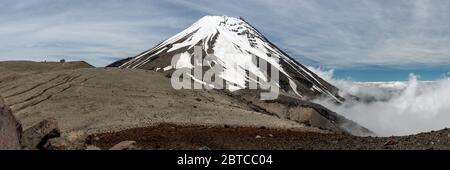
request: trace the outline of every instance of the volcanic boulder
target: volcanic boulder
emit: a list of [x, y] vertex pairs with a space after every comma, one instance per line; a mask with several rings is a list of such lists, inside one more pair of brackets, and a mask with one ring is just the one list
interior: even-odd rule
[[28, 129], [23, 132], [23, 136], [21, 140], [22, 146], [22, 147], [26, 149], [30, 149], [34, 150], [35, 149], [44, 150], [45, 145], [49, 140], [53, 138], [60, 137], [60, 130], [59, 130], [57, 121], [54, 119], [46, 119]]
[[15, 118], [10, 109], [8, 106], [6, 106], [2, 98], [0, 96], [0, 150], [16, 150], [20, 149], [20, 140], [22, 133], [22, 127], [20, 122]]

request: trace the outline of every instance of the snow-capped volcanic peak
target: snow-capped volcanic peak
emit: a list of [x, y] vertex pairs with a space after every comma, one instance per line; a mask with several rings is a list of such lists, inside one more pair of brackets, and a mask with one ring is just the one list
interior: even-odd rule
[[[340, 103], [343, 99], [337, 94], [339, 90], [319, 77], [302, 65], [291, 58], [269, 41], [255, 28], [241, 18], [237, 18], [224, 16], [205, 16], [188, 28], [172, 37], [164, 41], [155, 47], [135, 57], [119, 61], [110, 65], [125, 68], [131, 68], [150, 69], [158, 71], [168, 71], [173, 69], [185, 67], [192, 68], [194, 65], [191, 61], [192, 56], [195, 46], [202, 46], [204, 54], [214, 54], [218, 59], [217, 63], [223, 66], [224, 70], [218, 74], [220, 77], [231, 84], [236, 84], [235, 89], [242, 89], [247, 87], [249, 82], [254, 80], [249, 78], [248, 74], [252, 74], [263, 80], [269, 79], [264, 73], [265, 71], [260, 69], [254, 59], [254, 55], [260, 60], [267, 61], [272, 67], [278, 70], [280, 74], [279, 87], [286, 92], [302, 97], [314, 97], [319, 94], [323, 94], [331, 97]], [[177, 54], [181, 54], [176, 65], [171, 65], [171, 58]]]

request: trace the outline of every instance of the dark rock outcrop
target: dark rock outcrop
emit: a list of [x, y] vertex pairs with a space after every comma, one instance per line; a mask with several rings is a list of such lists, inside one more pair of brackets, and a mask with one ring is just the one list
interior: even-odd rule
[[46, 144], [49, 140], [53, 138], [60, 137], [60, 129], [58, 128], [58, 124], [56, 120], [54, 119], [46, 119], [28, 129], [23, 132], [23, 136], [21, 140], [22, 148], [27, 149], [36, 150], [34, 149], [44, 150]]
[[252, 106], [256, 111], [275, 116], [281, 119], [285, 119], [297, 122], [309, 126], [337, 133], [346, 133], [358, 136], [370, 136], [375, 134], [368, 129], [326, 108], [321, 105], [300, 99], [287, 94], [280, 94], [278, 99], [269, 101], [265, 101], [259, 100], [259, 96], [255, 94], [258, 94], [262, 92], [259, 90], [241, 90], [230, 94], [234, 97]]
[[131, 57], [123, 59], [113, 62], [115, 63], [113, 63], [106, 66], [107, 67], [120, 67], [118, 66], [122, 65], [132, 59]]
[[16, 150], [20, 149], [20, 140], [22, 133], [22, 127], [20, 122], [15, 118], [10, 109], [8, 106], [6, 106], [2, 98], [0, 96], [0, 150]]

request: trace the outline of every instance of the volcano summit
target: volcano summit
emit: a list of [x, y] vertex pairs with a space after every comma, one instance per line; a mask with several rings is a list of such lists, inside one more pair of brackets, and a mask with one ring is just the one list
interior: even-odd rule
[[[115, 67], [135, 69], [142, 69], [153, 70], [163, 72], [170, 72], [175, 69], [186, 68], [192, 69], [196, 67], [212, 67], [217, 64], [222, 68], [220, 72], [216, 74], [228, 84], [227, 89], [236, 90], [248, 88], [250, 83], [258, 83], [257, 80], [261, 80], [268, 81], [271, 77], [267, 74], [268, 70], [259, 69], [259, 63], [266, 62], [270, 70], [279, 72], [279, 80], [275, 85], [284, 92], [304, 99], [309, 99], [320, 96], [327, 96], [339, 103], [345, 101], [338, 93], [338, 89], [318, 76], [285, 53], [266, 38], [261, 33], [242, 18], [238, 18], [223, 16], [205, 16], [188, 28], [168, 39], [162, 42], [155, 47], [136, 56], [115, 62], [107, 67]], [[214, 63], [206, 66], [200, 65], [193, 60], [194, 47], [202, 47], [201, 54], [212, 54], [216, 57]], [[191, 76], [195, 81], [205, 84], [207, 83], [200, 78]], [[177, 55], [176, 62], [172, 62], [172, 57]]]

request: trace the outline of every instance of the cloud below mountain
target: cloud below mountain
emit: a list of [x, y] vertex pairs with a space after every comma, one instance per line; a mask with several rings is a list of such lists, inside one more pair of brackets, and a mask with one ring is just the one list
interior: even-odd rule
[[379, 135], [383, 136], [398, 135], [407, 135], [450, 127], [450, 106], [447, 101], [450, 101], [450, 78], [443, 78], [437, 81], [420, 82], [415, 75], [411, 75], [409, 81], [405, 82], [395, 82], [359, 83], [346, 80], [338, 80], [332, 78], [332, 70], [324, 71], [320, 69], [315, 69], [314, 71], [340, 88], [342, 93], [351, 94], [360, 98], [360, 102], [354, 101], [347, 101], [345, 104], [338, 106], [327, 100], [317, 100], [315, 101], [348, 118], [355, 121], [372, 130]]

